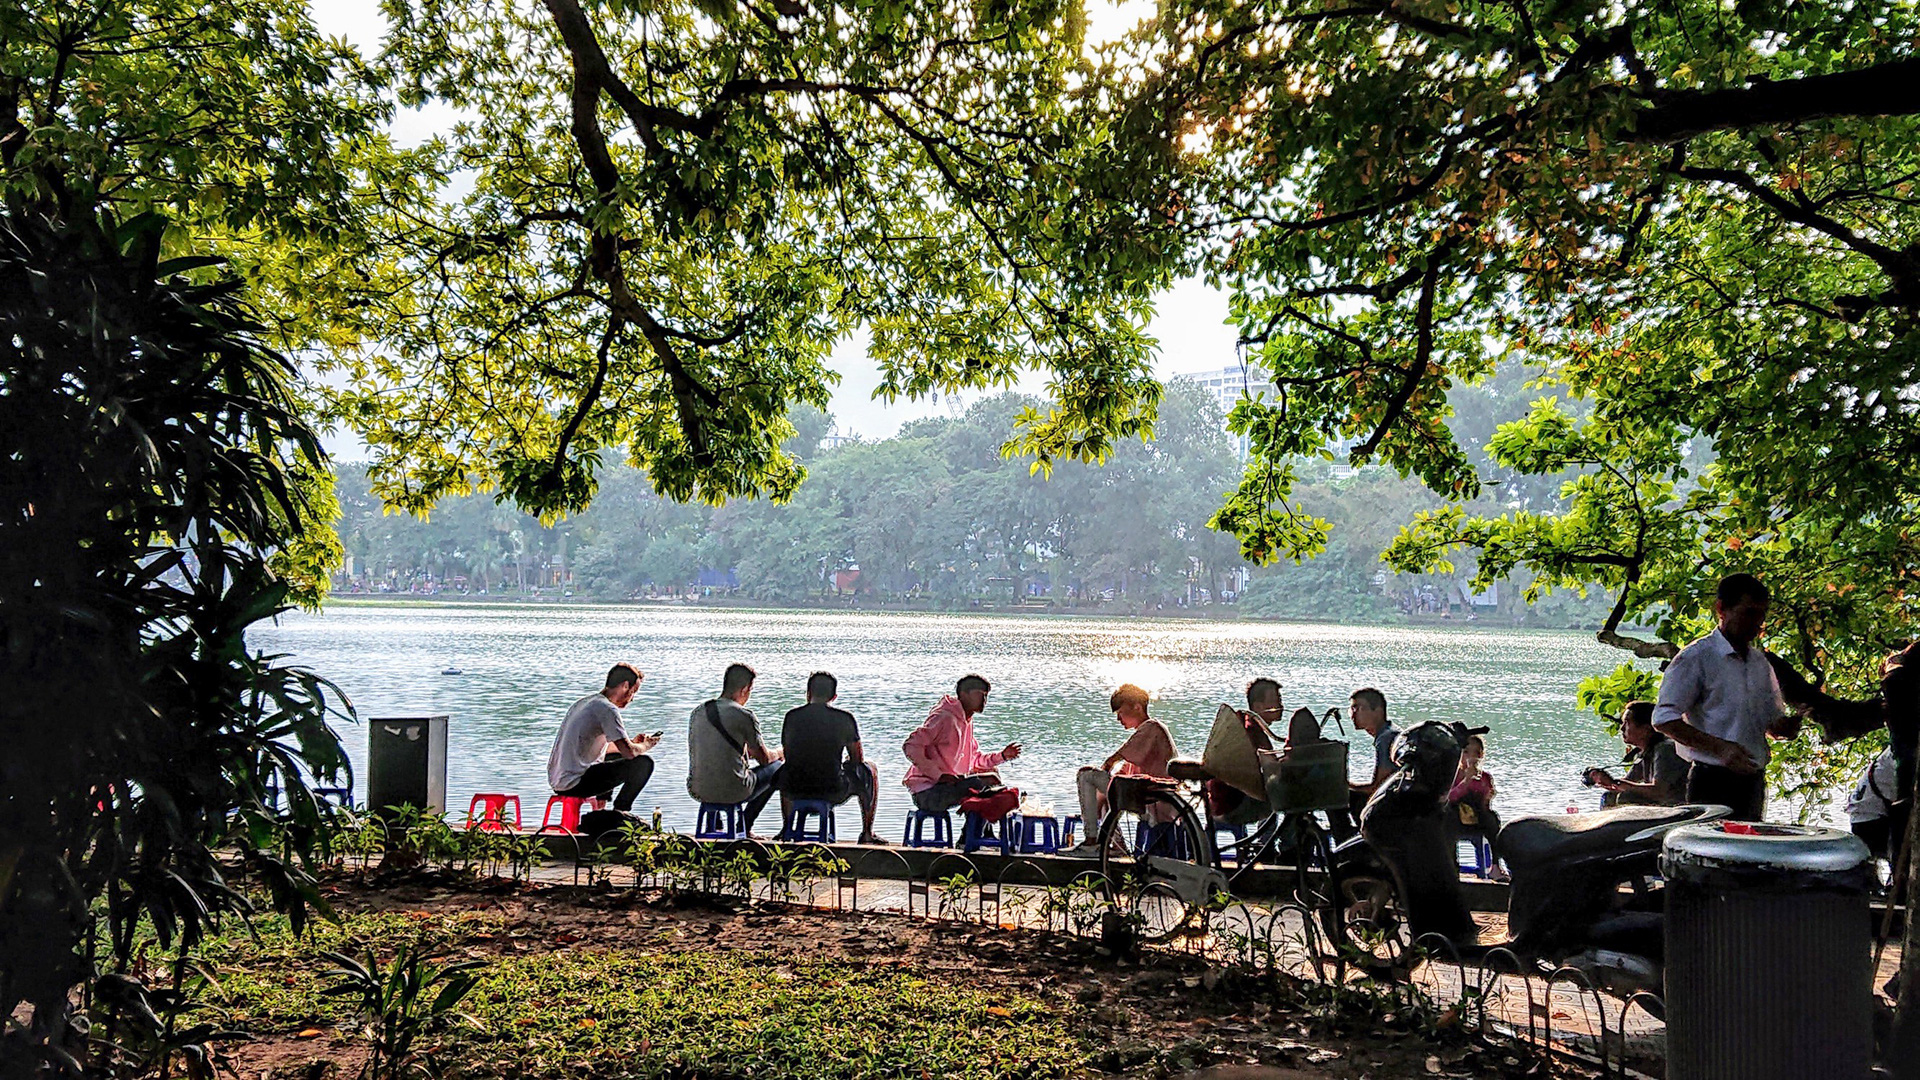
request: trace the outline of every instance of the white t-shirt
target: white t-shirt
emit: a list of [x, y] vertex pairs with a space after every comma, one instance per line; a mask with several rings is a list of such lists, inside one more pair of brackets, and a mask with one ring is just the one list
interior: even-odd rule
[[1889, 804], [1883, 795], [1892, 793], [1896, 786], [1896, 763], [1891, 749], [1887, 749], [1863, 772], [1848, 801], [1847, 811], [1850, 824], [1865, 823], [1887, 817], [1890, 812]]
[[[1766, 733], [1769, 724], [1786, 713], [1773, 667], [1758, 643], [1749, 644], [1744, 659], [1718, 629], [1711, 634], [1688, 645], [1670, 663], [1662, 680], [1652, 721], [1656, 727], [1683, 719], [1696, 729], [1743, 746], [1763, 766], [1771, 756]], [[1724, 766], [1718, 755], [1691, 749], [1675, 740], [1679, 754], [1687, 761]]]
[[600, 692], [579, 699], [569, 709], [561, 725], [550, 755], [548, 774], [550, 786], [557, 792], [569, 790], [578, 784], [588, 768], [602, 760], [608, 742], [627, 739], [618, 709]]

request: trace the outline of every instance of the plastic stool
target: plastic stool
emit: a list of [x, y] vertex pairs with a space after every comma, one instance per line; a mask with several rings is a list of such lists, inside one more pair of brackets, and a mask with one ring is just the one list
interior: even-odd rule
[[1021, 818], [1018, 813], [1009, 813], [999, 822], [1000, 830], [997, 834], [993, 832], [995, 823], [987, 821], [976, 812], [965, 811], [961, 846], [963, 852], [969, 854], [982, 848], [992, 848], [1004, 855], [1014, 854], [1018, 844], [1009, 844], [1009, 837], [1016, 837]]
[[350, 809], [352, 804], [352, 789], [345, 787], [315, 787], [310, 790], [316, 799], [344, 809]]
[[[549, 798], [543, 816], [543, 821], [538, 833], [545, 833], [551, 830], [570, 834], [578, 832], [583, 803], [591, 802], [596, 810], [605, 806], [604, 799], [597, 797], [591, 798], [557, 795]], [[556, 808], [559, 812], [559, 821], [554, 821]]]
[[[837, 843], [833, 804], [825, 800], [793, 799], [779, 839], [791, 842], [809, 842]], [[807, 828], [807, 818], [817, 815], [818, 821], [816, 828], [810, 833]]]
[[1469, 837], [1463, 837], [1457, 842], [1456, 853], [1459, 869], [1464, 873], [1472, 873], [1477, 877], [1484, 879], [1490, 878], [1495, 865], [1495, 861], [1490, 844], [1483, 835], [1476, 835]]
[[[475, 793], [470, 801], [464, 824], [464, 829], [494, 832], [520, 831], [522, 827], [520, 803], [517, 794], [495, 793]], [[512, 809], [512, 824], [510, 829], [506, 822], [506, 809], [510, 804]], [[474, 815], [477, 808], [480, 812], [479, 816]]]
[[1055, 854], [1059, 851], [1061, 840], [1060, 822], [1052, 816], [1021, 816], [1019, 820], [1019, 828], [1017, 833], [1018, 851], [1024, 854]]
[[[1074, 845], [1076, 835], [1080, 832], [1083, 821], [1081, 815], [1074, 814], [1066, 816], [1063, 820], [1063, 834], [1061, 840], [1061, 846], [1065, 847]], [[1080, 839], [1084, 843], [1092, 842], [1098, 838], [1090, 832]]]
[[[944, 811], [931, 812], [914, 808], [909, 811], [903, 831], [903, 846], [916, 848], [933, 847], [952, 847], [951, 817]], [[925, 828], [930, 822], [933, 828], [933, 837], [930, 841], [925, 838]]]
[[703, 803], [699, 807], [696, 823], [695, 838], [703, 840], [732, 840], [745, 838], [747, 832], [744, 821], [745, 803]]
[[1165, 857], [1184, 860], [1190, 858], [1186, 833], [1174, 822], [1151, 824], [1142, 821], [1136, 826], [1135, 845], [1135, 858], [1146, 858], [1157, 854]]
[[[1247, 828], [1243, 825], [1215, 821], [1212, 825], [1215, 845], [1223, 860], [1230, 860], [1237, 863], [1243, 860], [1244, 856], [1243, 848], [1247, 839]], [[1219, 842], [1222, 834], [1229, 834], [1235, 839], [1232, 845], [1223, 845]]]

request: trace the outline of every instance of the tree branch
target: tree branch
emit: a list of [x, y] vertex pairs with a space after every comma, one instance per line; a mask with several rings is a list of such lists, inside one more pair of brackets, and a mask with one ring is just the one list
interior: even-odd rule
[[1403, 413], [1428, 370], [1434, 346], [1433, 309], [1440, 269], [1447, 253], [1444, 246], [1433, 252], [1421, 280], [1421, 290], [1415, 317], [1417, 340], [1415, 356], [1404, 371], [1401, 384], [1389, 402], [1379, 423], [1366, 441], [1352, 451], [1351, 460], [1362, 461], [1371, 456]]
[[1713, 131], [1768, 126], [1789, 126], [1817, 119], [1840, 117], [1875, 117], [1920, 114], [1920, 58], [1911, 58], [1849, 71], [1778, 81], [1757, 80], [1747, 87], [1705, 91], [1675, 91], [1658, 93], [1651, 107], [1641, 110], [1629, 138], [1640, 141], [1675, 142]]

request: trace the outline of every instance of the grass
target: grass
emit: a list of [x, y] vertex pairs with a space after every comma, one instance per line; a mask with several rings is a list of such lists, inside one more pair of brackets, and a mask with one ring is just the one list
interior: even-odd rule
[[[1075, 1009], [1010, 990], [983, 991], [895, 966], [872, 966], [833, 960], [783, 959], [755, 953], [690, 947], [599, 948], [579, 943], [530, 942], [540, 951], [492, 956], [462, 1010], [472, 1019], [437, 1035], [439, 1060], [459, 1062], [461, 1074], [577, 1078], [587, 1072], [639, 1077], [724, 1076], [779, 1078], [972, 1076], [1053, 1078], [1081, 1070], [1097, 1050], [1075, 1031]], [[322, 996], [323, 951], [371, 945], [384, 954], [402, 942], [423, 940], [461, 958], [506, 932], [503, 920], [487, 914], [404, 914], [355, 915], [299, 940], [273, 919], [259, 920], [253, 936], [240, 933], [211, 942], [202, 955], [219, 985], [207, 1005], [221, 1023], [257, 1035], [287, 1035], [309, 1026], [351, 1027], [354, 1017], [342, 998]]]

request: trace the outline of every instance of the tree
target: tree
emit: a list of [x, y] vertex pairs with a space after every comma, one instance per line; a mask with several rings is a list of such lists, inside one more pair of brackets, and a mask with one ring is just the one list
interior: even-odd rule
[[437, 147], [441, 176], [460, 169], [473, 191], [441, 212], [396, 214], [388, 226], [409, 286], [381, 307], [380, 341], [353, 362], [337, 411], [375, 447], [374, 487], [393, 504], [423, 510], [444, 494], [489, 487], [547, 519], [586, 507], [607, 451], [621, 449], [661, 492], [680, 500], [794, 495], [803, 470], [783, 448], [793, 405], [825, 406], [832, 377], [822, 362], [835, 340], [866, 326], [890, 396], [993, 386], [1034, 362], [1054, 372], [1052, 405], [1023, 416], [1023, 444], [1043, 459], [1104, 456], [1114, 440], [1147, 431], [1157, 394], [1138, 321], [1168, 265], [1158, 231], [1132, 228], [1104, 173], [1080, 166], [1106, 136], [1085, 96], [1081, 6], [1042, 0], [1007, 6], [633, 3], [548, 0], [538, 7], [465, 0], [395, 2], [385, 61], [406, 103], [437, 99], [473, 116]]
[[[1237, 410], [1259, 463], [1219, 517], [1260, 558], [1316, 551], [1326, 533], [1291, 512], [1289, 461], [1346, 437], [1355, 463], [1382, 460], [1452, 497], [1473, 497], [1482, 481], [1446, 424], [1457, 388], [1484, 379], [1503, 354], [1531, 364], [1542, 393], [1581, 401], [1578, 409], [1543, 405], [1490, 444], [1494, 465], [1524, 475], [1579, 471], [1562, 507], [1478, 519], [1448, 511], [1421, 519], [1394, 555], [1403, 565], [1433, 567], [1458, 543], [1480, 548], [1483, 578], [1525, 565], [1543, 585], [1599, 584], [1619, 597], [1607, 640], [1629, 619], [1658, 622], [1668, 642], [1695, 631], [1712, 581], [1727, 569], [1759, 569], [1775, 584], [1791, 657], [1819, 678], [1859, 687], [1885, 643], [1914, 617], [1902, 583], [1915, 564], [1909, 524], [1914, 491], [1897, 453], [1919, 433], [1911, 410], [1891, 406], [1914, 384], [1917, 231], [1910, 186], [1920, 175], [1913, 88], [1869, 99], [1848, 92], [1908, 75], [1915, 13], [1783, 5], [1644, 7], [1392, 4], [1329, 8], [1283, 2], [1170, 8], [1138, 44], [1188, 61], [1164, 66], [1133, 101], [1132, 125], [1201, 149], [1179, 187], [1208, 272], [1229, 285], [1244, 339], [1275, 378], [1276, 398]], [[1693, 450], [1696, 436], [1710, 440], [1709, 466]]]
[[[85, 1044], [66, 1017], [74, 993], [136, 1025], [154, 1015], [128, 971], [142, 926], [166, 949], [190, 948], [213, 921], [253, 909], [226, 880], [214, 846], [230, 845], [300, 925], [317, 899], [309, 879], [280, 853], [312, 854], [324, 819], [306, 785], [339, 774], [346, 761], [326, 721], [332, 691], [319, 677], [247, 651], [247, 628], [297, 602], [317, 604], [338, 554], [333, 487], [284, 349], [333, 337], [358, 286], [336, 270], [358, 252], [364, 183], [397, 162], [377, 131], [391, 110], [352, 51], [320, 39], [299, 0], [89, 0], [63, 4], [0, 3], [0, 421], [0, 494], [9, 504], [0, 527], [0, 661], [9, 691], [0, 719], [9, 750], [0, 809], [0, 1010], [32, 1006], [32, 1025], [10, 1025], [0, 1046], [0, 1071], [13, 1076], [37, 1057], [72, 1069]], [[272, 787], [285, 793], [285, 812], [264, 797]]]
[[[1905, 462], [1920, 436], [1914, 400], [1920, 329], [1920, 60], [1911, 55], [1920, 17], [1912, 7], [1764, 3], [1445, 3], [1410, 0], [1331, 6], [1284, 0], [1231, 5], [1207, 0], [1170, 5], [1134, 45], [1153, 54], [1126, 126], [1193, 152], [1177, 197], [1208, 274], [1230, 286], [1243, 340], [1274, 375], [1277, 398], [1235, 410], [1257, 462], [1218, 518], [1256, 559], [1311, 555], [1327, 542], [1327, 529], [1292, 503], [1293, 460], [1350, 437], [1352, 462], [1384, 461], [1453, 499], [1473, 498], [1482, 480], [1445, 424], [1457, 389], [1485, 378], [1501, 355], [1525, 360], [1546, 392], [1529, 416], [1504, 426], [1488, 448], [1494, 466], [1533, 476], [1572, 472], [1557, 506], [1488, 515], [1451, 507], [1417, 517], [1388, 555], [1402, 569], [1443, 569], [1461, 547], [1475, 550], [1482, 582], [1525, 567], [1538, 588], [1600, 586], [1616, 598], [1599, 638], [1651, 659], [1704, 630], [1714, 580], [1732, 570], [1756, 571], [1775, 589], [1775, 649], [1822, 687], [1861, 697], [1870, 692], [1879, 659], [1920, 617], [1917, 481]], [[1630, 621], [1656, 626], [1652, 641], [1621, 632]]]
[[[331, 778], [347, 767], [339, 742], [326, 723], [330, 686], [316, 676], [246, 650], [247, 628], [287, 608], [295, 591], [281, 565], [301, 553], [314, 475], [324, 466], [315, 435], [298, 420], [288, 362], [264, 348], [232, 278], [194, 285], [181, 275], [205, 267], [205, 259], [161, 260], [163, 218], [57, 220], [13, 205], [0, 220], [0, 460], [0, 636], [0, 674], [9, 690], [0, 704], [0, 731], [9, 746], [0, 801], [0, 1008], [33, 1007], [33, 1023], [0, 1039], [0, 1070], [14, 1076], [37, 1057], [72, 1066], [85, 1041], [68, 1022], [70, 994], [103, 974], [101, 1006], [151, 1018], [142, 987], [126, 975], [144, 924], [163, 949], [192, 947], [219, 917], [249, 913], [252, 903], [228, 883], [213, 849], [229, 842], [298, 925], [319, 898], [311, 880], [277, 851], [311, 854], [323, 819], [306, 777]], [[95, 970], [96, 925], [111, 973]], [[284, 815], [265, 796], [270, 786], [287, 794]]]

